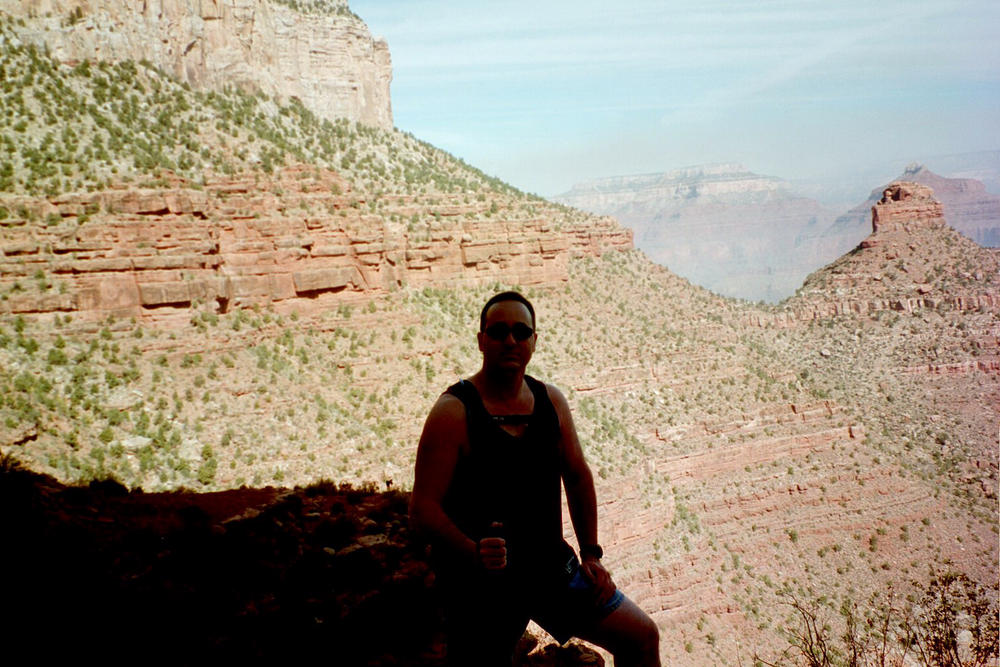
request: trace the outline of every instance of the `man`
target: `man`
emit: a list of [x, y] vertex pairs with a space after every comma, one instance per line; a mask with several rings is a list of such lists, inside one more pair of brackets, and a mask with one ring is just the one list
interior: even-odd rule
[[[433, 561], [448, 620], [448, 656], [451, 665], [510, 665], [513, 650], [530, 617], [562, 643], [574, 635], [611, 651], [618, 667], [659, 665], [657, 628], [651, 619], [617, 589], [601, 563], [603, 552], [598, 543], [596, 499], [592, 475], [582, 452], [567, 401], [559, 390], [524, 374], [537, 342], [534, 309], [528, 300], [517, 292], [503, 292], [492, 297], [481, 310], [478, 344], [483, 356], [482, 368], [469, 379], [458, 382], [441, 395], [428, 416], [419, 442], [410, 511], [411, 521], [432, 543]], [[562, 538], [561, 484], [565, 487], [572, 522], [580, 550], [580, 560]]]

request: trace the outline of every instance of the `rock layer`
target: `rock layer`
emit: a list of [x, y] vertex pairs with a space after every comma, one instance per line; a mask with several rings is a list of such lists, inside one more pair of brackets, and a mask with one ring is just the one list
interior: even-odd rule
[[[528, 286], [565, 282], [569, 258], [631, 247], [631, 234], [611, 220], [590, 218], [585, 222], [556, 226], [544, 209], [531, 219], [476, 218], [497, 202], [484, 200], [471, 205], [443, 194], [433, 206], [409, 194], [381, 199], [387, 213], [369, 214], [367, 202], [348, 192], [349, 186], [334, 173], [289, 168], [273, 179], [254, 177], [219, 179], [200, 189], [180, 180], [168, 189], [112, 189], [102, 192], [69, 194], [49, 199], [5, 198], [5, 208], [25, 215], [4, 219], [0, 280], [7, 298], [0, 303], [0, 312], [34, 314], [71, 313], [91, 322], [111, 316], [163, 322], [186, 322], [192, 307], [206, 305], [219, 314], [232, 308], [273, 305], [278, 312], [313, 312], [341, 302], [361, 301], [403, 285], [447, 287], [482, 284], [501, 279]], [[414, 230], [390, 220], [425, 213], [429, 221]]]
[[44, 45], [55, 58], [69, 64], [87, 59], [112, 61], [144, 59], [198, 89], [214, 89], [229, 85], [277, 96], [283, 103], [295, 98], [319, 116], [332, 119], [343, 117], [391, 130], [393, 124], [390, 99], [391, 63], [387, 42], [373, 38], [365, 24], [342, 5], [342, 11], [334, 13], [300, 12], [272, 0], [147, 0], [141, 3], [124, 0], [0, 0], [0, 10], [27, 21], [23, 36], [40, 47]]

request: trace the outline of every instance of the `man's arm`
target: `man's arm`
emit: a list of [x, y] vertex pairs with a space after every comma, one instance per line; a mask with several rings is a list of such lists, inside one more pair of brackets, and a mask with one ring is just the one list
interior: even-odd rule
[[[567, 400], [557, 388], [547, 384], [548, 394], [553, 403], [559, 420], [561, 433], [560, 443], [562, 462], [562, 473], [571, 519], [580, 547], [598, 544], [597, 502], [592, 473], [586, 461], [575, 428]], [[596, 585], [599, 604], [604, 604], [614, 593], [616, 587], [598, 559], [583, 555], [581, 566], [585, 576]]]
[[443, 510], [443, 501], [451, 482], [461, 449], [467, 444], [465, 408], [460, 399], [444, 393], [434, 405], [425, 423], [418, 447], [414, 484], [410, 504], [410, 521], [415, 530], [448, 549], [468, 558], [470, 562], [477, 561], [490, 569], [504, 568], [506, 564], [506, 548], [501, 538], [485, 538], [478, 544], [462, 532]]

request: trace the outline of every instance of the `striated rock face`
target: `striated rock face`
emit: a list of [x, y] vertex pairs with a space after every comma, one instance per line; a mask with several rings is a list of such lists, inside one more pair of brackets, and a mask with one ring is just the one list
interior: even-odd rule
[[392, 74], [387, 42], [373, 38], [365, 24], [347, 10], [346, 2], [330, 3], [338, 12], [299, 12], [274, 0], [143, 0], [0, 0], [0, 10], [27, 21], [23, 36], [39, 46], [45, 44], [56, 59], [70, 63], [87, 59], [148, 61], [198, 89], [214, 89], [228, 84], [273, 95], [284, 101], [297, 99], [319, 116], [329, 118], [345, 117], [373, 126], [391, 129], [393, 125], [389, 91]]
[[781, 189], [781, 181], [775, 178], [753, 174], [738, 164], [725, 163], [684, 168], [663, 173], [601, 178], [575, 185], [571, 190], [555, 199], [572, 205], [608, 213], [621, 210], [634, 211], [636, 215], [654, 213], [667, 207], [667, 202], [682, 203], [697, 199], [703, 203], [707, 201], [723, 201], [729, 203], [747, 203], [764, 201], [778, 195]]
[[[446, 198], [431, 208], [411, 195], [383, 197], [384, 215], [368, 214], [367, 202], [348, 192], [349, 186], [334, 173], [292, 168], [273, 178], [221, 179], [198, 189], [180, 180], [170, 189], [113, 189], [101, 192], [69, 194], [46, 200], [7, 198], [4, 206], [28, 217], [4, 219], [0, 280], [8, 297], [0, 303], [0, 313], [74, 313], [91, 322], [110, 315], [162, 322], [185, 322], [192, 306], [211, 304], [215, 312], [256, 305], [273, 305], [280, 312], [310, 313], [344, 301], [360, 301], [403, 285], [447, 287], [482, 284], [502, 279], [526, 286], [565, 282], [570, 256], [597, 256], [609, 249], [631, 248], [631, 234], [608, 218], [556, 227], [544, 211], [530, 219], [477, 219], [474, 214], [496, 204], [485, 200], [471, 204]], [[429, 221], [410, 232], [406, 224], [390, 220], [426, 213]]]
[[910, 182], [896, 182], [886, 188], [880, 201], [872, 209], [872, 236], [862, 243], [862, 247], [870, 247], [880, 242], [884, 235], [879, 233], [896, 232], [911, 232], [920, 229], [929, 229], [944, 228], [943, 206], [934, 198], [932, 190], [928, 187]]
[[722, 294], [754, 300], [776, 301], [794, 292], [808, 272], [819, 265], [801, 253], [796, 240], [811, 229], [821, 229], [831, 216], [817, 201], [792, 195], [782, 180], [752, 173], [737, 163], [685, 168], [666, 173], [606, 178], [580, 184], [555, 200], [598, 214], [613, 215], [635, 231], [637, 246], [659, 263], [691, 281]]

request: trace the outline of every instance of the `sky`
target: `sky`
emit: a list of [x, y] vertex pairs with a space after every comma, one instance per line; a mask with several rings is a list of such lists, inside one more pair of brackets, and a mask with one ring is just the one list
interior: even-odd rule
[[395, 125], [526, 191], [553, 197], [590, 178], [665, 171], [698, 164], [738, 161], [754, 172], [795, 180], [837, 179], [885, 163], [903, 163], [931, 156], [1000, 149], [1000, 0], [619, 0], [615, 3], [578, 0], [479, 2], [467, 0], [350, 0], [350, 5], [376, 35], [387, 39], [393, 62], [392, 102]]

